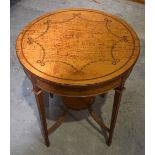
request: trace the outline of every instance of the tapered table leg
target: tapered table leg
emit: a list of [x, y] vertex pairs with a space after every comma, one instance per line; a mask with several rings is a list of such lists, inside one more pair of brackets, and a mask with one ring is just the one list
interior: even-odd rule
[[114, 131], [115, 126], [118, 113], [119, 108], [122, 95], [123, 90], [124, 88], [124, 84], [119, 87], [115, 89], [114, 103], [113, 106], [111, 120], [110, 128], [109, 133], [109, 137], [107, 141], [107, 145], [109, 145], [110, 146], [112, 142], [112, 139]]
[[37, 104], [40, 118], [42, 130], [42, 133], [45, 141], [45, 145], [48, 147], [50, 145], [48, 137], [48, 133], [46, 119], [45, 109], [43, 99], [43, 94], [42, 90], [35, 86], [33, 86], [33, 92], [34, 92]]

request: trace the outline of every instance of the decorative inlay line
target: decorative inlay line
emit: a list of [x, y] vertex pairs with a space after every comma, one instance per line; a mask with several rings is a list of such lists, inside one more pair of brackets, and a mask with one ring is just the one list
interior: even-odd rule
[[82, 17], [80, 13], [78, 13], [76, 17], [77, 17], [83, 20], [90, 22], [95, 22], [102, 23], [106, 21], [95, 21], [87, 19], [83, 17]]
[[74, 16], [66, 20], [62, 21], [56, 21], [54, 22], [50, 21], [51, 24], [59, 24], [68, 22], [72, 20], [80, 14], [81, 13], [73, 13], [72, 15]]
[[46, 26], [45, 32], [44, 30], [38, 37], [34, 38], [37, 39], [42, 36], [46, 33], [48, 32], [50, 25], [50, 20], [48, 20], [45, 22], [44, 23]]
[[37, 63], [40, 63], [41, 67], [42, 66], [45, 64], [43, 63], [45, 56], [45, 50], [43, 46], [35, 40], [30, 37], [28, 37], [28, 41], [27, 42], [28, 44], [32, 44], [35, 43], [36, 44], [42, 49], [43, 55], [41, 60], [37, 60]]
[[70, 64], [66, 62], [62, 61], [56, 61], [52, 60], [48, 60], [44, 62], [44, 64], [45, 66], [45, 63], [50, 62], [57, 62], [65, 64], [69, 66], [77, 72], [79, 70], [77, 68]]
[[121, 39], [114, 43], [111, 48], [111, 52], [112, 60], [113, 58], [112, 64], [115, 65], [119, 62], [120, 62], [120, 59], [115, 59], [114, 54], [113, 56], [113, 51], [116, 47], [116, 45], [120, 42], [125, 40], [122, 38]]
[[[49, 60], [51, 61], [45, 61], [44, 63], [45, 54], [46, 56], [45, 49], [40, 43], [38, 43], [35, 39], [37, 39], [42, 36], [46, 33], [47, 33], [48, 30], [50, 26], [50, 22], [52, 24], [61, 23], [63, 23], [74, 19], [74, 18], [78, 17], [84, 20], [88, 20], [84, 18], [82, 18], [80, 13], [73, 13], [73, 17], [65, 21], [59, 22], [54, 22], [52, 23], [51, 20], [47, 20], [47, 21], [43, 23], [47, 25], [46, 30], [39, 35], [39, 36], [34, 39], [30, 38], [32, 37], [29, 37], [27, 42], [30, 44], [35, 43], [41, 47], [43, 54], [42, 58], [41, 60], [37, 60], [37, 64], [38, 63], [42, 66], [44, 66], [46, 62], [60, 62], [68, 65], [76, 70], [80, 71], [82, 70], [89, 65], [96, 62], [101, 61], [105, 61], [107, 60], [102, 60], [92, 61], [86, 64], [79, 69], [79, 70], [74, 66], [68, 63], [61, 61], [55, 61]], [[111, 48], [111, 54], [113, 61], [112, 59], [112, 64], [115, 65], [117, 65], [115, 64], [121, 60], [119, 60], [115, 59], [113, 54], [113, 50], [119, 41], [123, 40], [122, 39], [120, 40], [114, 44]], [[92, 21], [95, 22], [105, 22], [106, 20], [106, 24], [108, 31], [112, 33], [113, 34], [110, 30], [107, 25], [108, 22], [112, 22], [106, 18], [105, 19], [104, 21]], [[90, 19], [89, 22], [92, 22]]]
[[86, 67], [93, 63], [106, 61], [111, 61], [109, 60], [95, 60], [97, 61], [92, 61], [86, 64], [79, 69], [79, 71], [81, 71]]
[[116, 37], [118, 38], [122, 38], [127, 41], [127, 36], [119, 36], [112, 32], [109, 28], [108, 23], [109, 23], [113, 22], [107, 18], [103, 19], [105, 20], [106, 24], [105, 23], [106, 28], [108, 31], [110, 33]]
[[[130, 29], [124, 24], [122, 23], [124, 22], [119, 21], [119, 23], [120, 23], [127, 29], [130, 34], [132, 38], [132, 43], [131, 54], [126, 62], [118, 68], [110, 73], [109, 73], [105, 75], [100, 76], [92, 78], [88, 79], [90, 78], [80, 79], [69, 79], [71, 78], [67, 79], [67, 78], [56, 77], [53, 75], [49, 75], [48, 73], [42, 72], [43, 71], [37, 69], [34, 65], [30, 64], [24, 55], [24, 52], [23, 55], [24, 56], [26, 61], [34, 68], [40, 72], [41, 72], [46, 75], [60, 79], [80, 81], [83, 80], [90, 80], [99, 78], [107, 76], [119, 70], [125, 66], [129, 61], [132, 57], [135, 49], [135, 42], [134, 37]], [[119, 60], [114, 58], [113, 51], [115, 49], [118, 41], [117, 40], [112, 46], [110, 51], [112, 54], [112, 59], [116, 61], [113, 62], [112, 60], [109, 60], [107, 61], [111, 61], [114, 66], [118, 61], [119, 63]], [[70, 64], [66, 62], [61, 62], [64, 63], [70, 66], [71, 65], [73, 69], [77, 72], [79, 72], [81, 68], [82, 70], [90, 64], [93, 63], [98, 62], [96, 61], [98, 60], [94, 61], [88, 63], [84, 65], [79, 69], [78, 69], [71, 64]], [[108, 29], [106, 29], [111, 31], [108, 31], [109, 32], [115, 36], [116, 37], [121, 39], [119, 41], [124, 41], [128, 42], [128, 36], [121, 36], [123, 37], [114, 34], [108, 27], [109, 25], [107, 24]], [[75, 18], [76, 17], [80, 17], [78, 18], [84, 19], [88, 21], [90, 20], [88, 20], [82, 17], [81, 16], [79, 13], [75, 13], [77, 14], [73, 14], [73, 17], [67, 20], [69, 21]], [[116, 20], [118, 22], [115, 18], [106, 14], [100, 13], [101, 12], [97, 12], [90, 10], [85, 10], [89, 12], [94, 12], [111, 18], [112, 19]], [[58, 23], [63, 23], [67, 21], [62, 21], [60, 22], [50, 22], [51, 24]], [[41, 58], [40, 62], [38, 59], [38, 63], [44, 62], [43, 63], [45, 63], [46, 62], [43, 57], [43, 62]], [[23, 38], [25, 34], [28, 31], [25, 31], [23, 35], [21, 40], [23, 40]], [[29, 28], [34, 24], [38, 22], [37, 20], [36, 22], [35, 22], [29, 26]], [[65, 10], [61, 12], [56, 12], [58, 13], [67, 12], [67, 10]], [[91, 21], [92, 22], [106, 22], [104, 21]], [[30, 39], [27, 41], [30, 42], [31, 45], [32, 40]], [[42, 19], [46, 17], [51, 16], [49, 15], [45, 16]], [[75, 10], [78, 12], [82, 11], [79, 9], [80, 10]], [[55, 14], [53, 14], [50, 15], [54, 15]], [[73, 9], [72, 11], [74, 11]], [[44, 65], [46, 64], [42, 64]], [[131, 44], [131, 41], [130, 42]]]
[[[52, 24], [61, 23], [67, 22], [74, 19], [74, 18], [78, 17], [84, 20], [91, 22], [106, 22], [106, 27], [109, 33], [110, 33], [119, 38], [121, 38], [121, 39], [112, 45], [111, 50], [111, 56], [113, 60], [112, 59], [112, 64], [115, 65], [119, 62], [120, 62], [120, 59], [115, 59], [115, 58], [113, 54], [113, 49], [116, 48], [117, 43], [123, 40], [124, 41], [128, 41], [127, 38], [127, 36], [125, 36], [121, 37], [115, 34], [109, 29], [108, 24], [109, 22], [113, 22], [112, 21], [106, 18], [105, 17], [104, 21], [94, 21], [88, 20], [80, 16], [82, 15], [79, 13], [73, 13], [73, 17], [65, 21], [59, 22], [54, 22], [52, 23], [51, 20], [47, 20], [47, 21], [43, 23], [48, 25], [47, 26], [47, 27], [45, 31], [40, 35], [36, 38], [34, 39], [36, 39], [42, 36], [46, 33], [47, 33], [48, 30], [50, 26], [50, 22]], [[43, 56], [41, 60], [37, 60], [37, 63], [40, 63], [41, 66], [44, 66], [45, 64], [44, 59], [46, 54], [45, 51], [44, 47], [36, 41], [29, 37], [28, 39], [30, 43], [34, 42], [41, 47], [43, 52]], [[82, 68], [78, 70], [80, 70], [84, 69], [84, 68], [92, 63], [98, 62], [98, 59], [97, 61], [93, 61], [89, 63], [88, 63], [81, 67]], [[68, 63], [62, 62], [70, 66], [75, 69], [75, 68], [77, 68], [72, 65]], [[53, 62], [52, 59], [51, 61], [47, 61], [49, 62]], [[99, 60], [102, 61], [107, 61], [105, 60]]]

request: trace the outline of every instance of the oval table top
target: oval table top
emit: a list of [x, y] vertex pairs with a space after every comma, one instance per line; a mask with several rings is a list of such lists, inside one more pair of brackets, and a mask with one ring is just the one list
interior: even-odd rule
[[128, 70], [133, 67], [139, 55], [140, 45], [138, 37], [131, 27], [122, 20], [101, 11], [89, 9], [67, 9], [46, 14], [36, 19], [26, 26], [19, 35], [16, 42], [16, 47], [17, 55], [22, 65], [29, 71], [40, 78], [53, 82], [61, 84], [74, 85], [85, 85], [94, 84], [107, 81], [116, 78], [124, 73]]

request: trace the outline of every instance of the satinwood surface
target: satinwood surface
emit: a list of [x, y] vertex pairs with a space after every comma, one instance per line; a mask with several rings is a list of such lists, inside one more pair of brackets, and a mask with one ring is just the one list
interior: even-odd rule
[[46, 14], [36, 19], [26, 26], [19, 35], [16, 42], [16, 48], [18, 57], [22, 65], [33, 74], [43, 79], [57, 83], [72, 85], [83, 85], [94, 84], [107, 81], [115, 78], [121, 75], [131, 68], [132, 68], [138, 58], [140, 46], [138, 37], [131, 27], [122, 20], [118, 19], [118, 18], [103, 12], [89, 9], [67, 9]]

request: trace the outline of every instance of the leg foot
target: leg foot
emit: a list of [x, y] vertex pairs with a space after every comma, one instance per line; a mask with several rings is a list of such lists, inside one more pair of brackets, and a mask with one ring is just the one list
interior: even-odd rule
[[48, 148], [50, 145], [49, 140], [48, 142], [45, 142], [45, 144]]
[[109, 138], [106, 143], [108, 146], [111, 146], [112, 141], [109, 141]]

